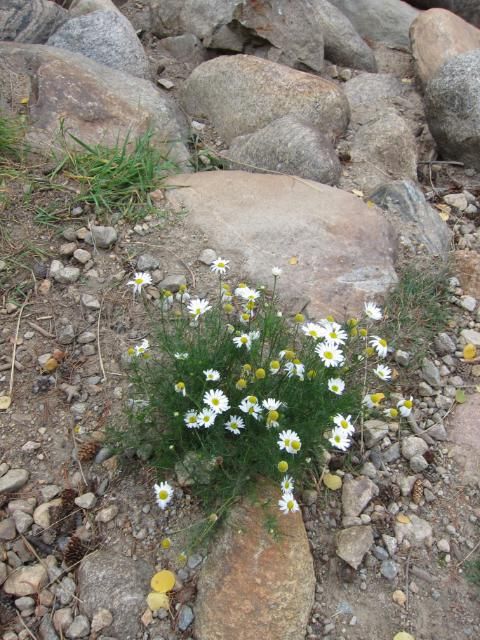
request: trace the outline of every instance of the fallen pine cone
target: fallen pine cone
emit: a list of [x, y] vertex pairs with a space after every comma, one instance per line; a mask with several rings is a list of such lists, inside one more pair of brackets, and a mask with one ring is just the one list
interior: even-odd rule
[[411, 494], [412, 500], [417, 506], [423, 498], [424, 488], [423, 480], [419, 477], [414, 483], [413, 485]]
[[75, 565], [82, 560], [88, 550], [86, 548], [78, 537], [72, 534], [65, 548], [64, 553], [64, 562], [67, 567], [71, 567]]
[[99, 442], [92, 440], [83, 444], [79, 447], [78, 454], [78, 460], [81, 462], [89, 462], [93, 460], [98, 452], [101, 446]]

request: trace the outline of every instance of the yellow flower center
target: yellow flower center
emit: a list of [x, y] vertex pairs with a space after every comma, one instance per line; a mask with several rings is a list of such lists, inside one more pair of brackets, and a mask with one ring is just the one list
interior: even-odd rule
[[250, 317], [248, 313], [243, 313], [241, 316], [241, 317], [244, 321], [248, 321]]
[[204, 423], [208, 423], [210, 420], [210, 416], [203, 416], [203, 419]]
[[220, 262], [217, 263], [217, 267], [222, 268], [226, 267], [225, 266], [225, 263], [220, 261]]
[[226, 303], [223, 308], [226, 313], [231, 313], [233, 310], [233, 305], [230, 304], [230, 303]]
[[144, 281], [143, 278], [136, 278], [135, 280], [135, 284], [139, 285], [143, 284]]
[[336, 339], [337, 337], [337, 333], [333, 331], [329, 333], [329, 337], [333, 339]]
[[333, 359], [333, 355], [332, 352], [328, 351], [325, 351], [324, 353], [324, 357], [327, 359]]
[[289, 511], [292, 511], [294, 507], [294, 502], [293, 500], [289, 500], [287, 503], [287, 507]]
[[314, 329], [310, 329], [309, 332], [309, 336], [314, 337], [318, 337], [318, 332]]
[[331, 388], [334, 391], [338, 391], [339, 389], [338, 385], [332, 385]]
[[274, 410], [270, 410], [268, 414], [268, 421], [271, 422], [277, 421], [279, 417], [279, 415], [278, 411]]
[[255, 377], [258, 379], [263, 379], [266, 377], [266, 373], [264, 369], [262, 368], [258, 368], [255, 373]]
[[379, 342], [380, 345], [385, 348], [387, 347], [387, 344], [386, 340], [382, 339], [380, 339]]
[[300, 449], [300, 442], [297, 440], [293, 440], [291, 443], [292, 450], [293, 449], [297, 451]]
[[249, 403], [253, 405], [257, 403], [257, 397], [252, 395], [247, 398]]
[[340, 443], [341, 439], [339, 435], [335, 435], [337, 436], [334, 436], [334, 439], [337, 444]]
[[270, 362], [270, 368], [273, 369], [279, 369], [280, 367], [280, 362], [275, 360]]
[[295, 353], [291, 350], [286, 350], [285, 352], [285, 356], [287, 360], [293, 360], [295, 357]]
[[361, 330], [360, 328], [360, 334], [362, 337], [366, 337], [368, 335], [368, 331], [366, 329], [362, 328]]
[[385, 397], [383, 393], [375, 393], [370, 396], [373, 403], [377, 404], [382, 401]]
[[246, 380], [241, 378], [241, 379], [238, 380], [236, 384], [237, 389], [239, 389], [240, 390], [245, 388], [247, 384]]
[[218, 398], [214, 398], [212, 399], [212, 403], [214, 406], [218, 406], [220, 403], [220, 402]]
[[255, 308], [255, 302], [252, 300], [251, 300], [246, 304], [246, 308], [251, 311]]
[[349, 423], [345, 420], [342, 420], [341, 422], [341, 426], [346, 429], [347, 428], [349, 427]]
[[243, 344], [249, 343], [248, 342], [248, 337], [246, 336], [241, 336], [240, 342]]
[[196, 423], [197, 419], [195, 416], [191, 416], [188, 418], [188, 422], [191, 424]]
[[413, 404], [414, 403], [410, 400], [405, 400], [404, 405], [405, 407], [410, 409], [411, 407], [412, 409]]
[[280, 461], [277, 466], [278, 470], [283, 473], [285, 473], [288, 469], [288, 463], [285, 461]]
[[287, 448], [290, 444], [290, 439], [286, 438], [285, 437], [284, 442], [284, 443]]
[[163, 489], [158, 492], [158, 496], [160, 500], [166, 500], [168, 497], [168, 491], [164, 489]]

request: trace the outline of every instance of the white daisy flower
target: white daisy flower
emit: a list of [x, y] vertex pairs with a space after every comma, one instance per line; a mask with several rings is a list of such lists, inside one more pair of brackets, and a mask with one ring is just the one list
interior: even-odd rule
[[313, 337], [315, 339], [320, 339], [322, 336], [322, 332], [323, 328], [320, 324], [308, 322], [302, 326], [302, 330], [305, 335], [309, 337]]
[[277, 277], [281, 276], [283, 272], [281, 268], [277, 267], [273, 267], [271, 271], [273, 276], [276, 277]]
[[176, 392], [184, 396], [185, 398], [186, 394], [186, 387], [184, 382], [182, 381], [178, 381], [174, 386]]
[[140, 345], [135, 345], [134, 348], [134, 355], [137, 356], [143, 355], [148, 349], [149, 347], [149, 342], [147, 339], [143, 339]]
[[135, 272], [133, 279], [126, 284], [133, 286], [133, 291], [134, 295], [137, 293], [141, 293], [142, 287], [152, 283], [152, 279], [151, 275], [147, 272]]
[[250, 334], [249, 334], [244, 333], [239, 336], [232, 338], [233, 342], [237, 348], [241, 348], [244, 347], [249, 351], [251, 347], [252, 340], [251, 339]]
[[330, 378], [328, 381], [328, 389], [333, 393], [337, 395], [342, 395], [344, 391], [345, 387], [345, 383], [342, 379], [338, 378]]
[[209, 408], [205, 408], [200, 412], [198, 413], [197, 420], [198, 424], [202, 427], [207, 428], [211, 427], [214, 423], [217, 413]]
[[373, 371], [374, 374], [382, 380], [387, 381], [391, 379], [392, 370], [387, 366], [385, 365], [379, 364]]
[[176, 352], [173, 354], [175, 359], [180, 360], [184, 360], [188, 359], [189, 355], [187, 352]]
[[388, 346], [386, 341], [378, 336], [374, 336], [369, 342], [371, 346], [375, 349], [379, 357], [384, 358], [387, 356], [388, 350]]
[[220, 373], [216, 370], [210, 369], [208, 369], [203, 371], [204, 374], [207, 381], [218, 381], [220, 378]]
[[260, 331], [256, 330], [249, 332], [250, 339], [253, 341], [254, 340], [258, 340], [260, 337]]
[[297, 433], [291, 430], [283, 430], [279, 435], [279, 439], [277, 443], [280, 449], [281, 450], [285, 450], [289, 453], [294, 454], [298, 453], [301, 447], [301, 442], [299, 437]]
[[315, 351], [319, 356], [323, 363], [327, 367], [336, 367], [340, 365], [344, 362], [344, 356], [341, 350], [335, 345], [328, 342], [317, 344]]
[[381, 402], [385, 397], [383, 393], [375, 393], [371, 394], [367, 394], [363, 399], [361, 403], [371, 409], [379, 407]]
[[413, 398], [411, 395], [409, 399], [404, 399], [400, 400], [397, 404], [398, 411], [399, 411], [402, 417], [407, 417], [411, 414], [413, 406]]
[[281, 366], [279, 361], [275, 360], [274, 360], [270, 362], [270, 367], [269, 369], [271, 374], [275, 375], [275, 374], [279, 373]]
[[185, 413], [184, 418], [184, 422], [188, 428], [192, 429], [193, 428], [198, 428], [201, 426], [198, 422], [198, 415], [196, 411], [194, 410], [190, 410]]
[[284, 513], [287, 514], [294, 512], [299, 511], [299, 506], [292, 493], [284, 493], [281, 498], [278, 502], [280, 510]]
[[248, 301], [254, 301], [260, 297], [260, 292], [256, 290], [246, 286], [244, 287], [239, 287], [235, 289], [235, 294], [236, 296]]
[[287, 362], [284, 366], [284, 368], [287, 373], [287, 377], [291, 377], [296, 376], [302, 381], [304, 380], [305, 367], [302, 363], [293, 361], [291, 362]]
[[201, 315], [205, 313], [212, 308], [208, 301], [209, 300], [196, 298], [190, 301], [187, 308], [190, 314], [197, 318]]
[[337, 414], [333, 419], [334, 424], [339, 428], [345, 431], [348, 435], [354, 433], [355, 429], [351, 421], [351, 415], [349, 415], [345, 418], [342, 414]]
[[228, 266], [229, 262], [228, 260], [224, 260], [223, 258], [219, 257], [211, 263], [210, 266], [211, 271], [215, 273], [218, 273], [222, 275], [226, 273], [227, 269], [231, 268]]
[[173, 488], [166, 482], [162, 482], [159, 484], [154, 484], [154, 491], [156, 496], [156, 500], [159, 507], [163, 510], [165, 509], [167, 505], [171, 500], [173, 496]]
[[262, 407], [257, 403], [253, 403], [249, 402], [248, 398], [244, 398], [239, 405], [240, 410], [245, 413], [253, 417], [254, 419], [259, 420], [262, 411]]
[[329, 437], [329, 442], [336, 448], [342, 451], [346, 451], [351, 445], [351, 441], [347, 432], [347, 431], [342, 428], [337, 427], [333, 430], [330, 439]]
[[292, 493], [294, 489], [294, 482], [293, 478], [289, 475], [285, 475], [281, 483], [281, 487], [282, 493]]
[[381, 320], [383, 316], [382, 313], [381, 308], [374, 303], [372, 302], [366, 302], [365, 305], [365, 314], [370, 318], [373, 320]]
[[210, 391], [205, 392], [203, 399], [204, 404], [210, 407], [214, 412], [219, 414], [227, 411], [230, 407], [228, 398], [220, 389], [208, 390]]
[[320, 336], [328, 342], [334, 345], [341, 345], [345, 343], [348, 337], [347, 334], [341, 327], [342, 326], [335, 322], [329, 322], [327, 321], [321, 328]]
[[263, 406], [267, 411], [276, 410], [283, 406], [284, 403], [280, 401], [273, 398], [266, 398], [268, 399], [262, 401]]
[[176, 300], [183, 304], [184, 304], [190, 300], [191, 298], [190, 294], [186, 291], [178, 291], [175, 296]]
[[389, 418], [397, 418], [399, 413], [399, 411], [394, 407], [390, 407], [392, 408], [388, 408], [383, 411], [384, 415]]
[[236, 435], [240, 435], [240, 430], [245, 428], [245, 424], [243, 419], [241, 417], [234, 415], [229, 418], [229, 419], [225, 424], [225, 429], [235, 434]]

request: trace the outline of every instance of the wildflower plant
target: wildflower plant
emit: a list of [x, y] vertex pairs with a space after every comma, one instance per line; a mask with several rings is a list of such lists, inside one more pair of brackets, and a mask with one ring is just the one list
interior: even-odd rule
[[[149, 462], [175, 485], [172, 472], [181, 469], [190, 476], [192, 492], [200, 496], [209, 512], [223, 513], [221, 506], [248, 492], [260, 475], [278, 483], [278, 508], [285, 515], [299, 510], [297, 491], [304, 478], [324, 468], [324, 450], [348, 451], [355, 440], [363, 446], [363, 421], [372, 413], [390, 421], [406, 418], [412, 410], [413, 399], [396, 396], [389, 401], [392, 370], [388, 365], [389, 347], [376, 325], [382, 318], [382, 310], [372, 302], [366, 302], [363, 318], [342, 321], [329, 317], [307, 322], [301, 313], [290, 319], [281, 313], [278, 291], [281, 280], [281, 269], [272, 269], [273, 281], [269, 289], [240, 283], [234, 287], [227, 283], [229, 261], [219, 257], [211, 264], [211, 271], [218, 276], [218, 294], [210, 299], [190, 296], [183, 286], [176, 296], [164, 291], [154, 311], [150, 340], [133, 349], [130, 365], [131, 396], [128, 428], [120, 435], [124, 446], [149, 449], [152, 453]], [[175, 499], [172, 485], [161, 481], [154, 489], [159, 508], [164, 509]], [[145, 274], [137, 274], [129, 284], [142, 296], [137, 277]]]

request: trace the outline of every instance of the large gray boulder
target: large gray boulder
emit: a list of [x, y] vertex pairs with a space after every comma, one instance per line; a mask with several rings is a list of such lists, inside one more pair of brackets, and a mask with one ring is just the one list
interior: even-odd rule
[[150, 19], [152, 31], [161, 37], [192, 33], [202, 40], [205, 47], [243, 52], [248, 44], [266, 41], [276, 50], [269, 56], [292, 66], [303, 64], [317, 71], [322, 70], [324, 53], [332, 62], [346, 66], [372, 71], [376, 71], [376, 61], [372, 51], [356, 32], [350, 21], [327, 0], [298, 0], [294, 3], [289, 0], [273, 0], [269, 3], [240, 0], [188, 0], [181, 2], [174, 0], [150, 0]]
[[339, 135], [345, 130], [349, 119], [348, 102], [340, 88], [331, 81], [252, 56], [237, 55], [233, 56], [222, 56], [202, 64], [195, 69], [186, 82], [183, 92], [183, 104], [187, 112], [192, 116], [208, 118], [228, 145], [236, 136], [252, 133], [284, 115], [291, 114], [316, 127], [321, 131], [330, 135]]
[[0, 41], [14, 41], [26, 43], [45, 43], [51, 34], [69, 18], [68, 12], [57, 4], [48, 0], [0, 0]]
[[384, 293], [396, 280], [394, 264], [397, 246], [394, 231], [382, 212], [346, 191], [311, 181], [290, 176], [271, 175], [238, 171], [213, 171], [168, 178], [167, 201], [175, 211], [188, 211], [186, 222], [193, 233], [199, 233], [221, 255], [226, 255], [234, 264], [239, 265], [246, 280], [258, 285], [272, 283], [271, 268], [277, 266], [283, 269], [280, 285], [282, 298], [288, 308], [298, 312], [307, 302], [309, 317], [323, 317], [331, 313], [342, 317], [360, 312], [366, 299]]
[[53, 145], [57, 144], [60, 123], [63, 119], [65, 129], [89, 144], [114, 145], [129, 134], [131, 140], [145, 132], [150, 127], [153, 132], [152, 142], [173, 160], [182, 165], [186, 165], [189, 155], [184, 143], [188, 135], [187, 123], [182, 113], [171, 97], [157, 89], [149, 82], [99, 64], [81, 55], [47, 46], [10, 43], [0, 43], [0, 104], [13, 97], [13, 102], [17, 104], [21, 96], [29, 100], [29, 126], [26, 138], [34, 150], [45, 151], [50, 155]]
[[444, 63], [428, 83], [425, 92], [425, 112], [430, 130], [436, 142], [440, 152], [445, 159], [462, 161], [468, 166], [480, 170], [480, 49], [459, 55]]
[[117, 11], [96, 11], [73, 18], [60, 27], [48, 40], [46, 44], [78, 53], [107, 66], [142, 78], [148, 78], [150, 74], [148, 61], [142, 45], [139, 40], [134, 29], [129, 20]]
[[409, 0], [410, 4], [421, 9], [442, 8], [450, 11], [458, 15], [467, 21], [480, 28], [480, 4], [479, 0]]
[[332, 4], [342, 11], [350, 20], [359, 34], [363, 37], [374, 42], [382, 42], [390, 45], [409, 48], [409, 27], [418, 14], [418, 11], [405, 2], [398, 0], [329, 0]]
[[234, 139], [226, 155], [231, 160], [234, 167], [250, 171], [270, 170], [290, 175], [294, 175], [327, 184], [337, 184], [341, 171], [341, 166], [331, 142], [327, 136], [314, 127], [297, 119], [295, 116], [287, 115], [274, 121], [262, 129], [252, 134], [238, 137]]
[[[271, 3], [240, 2], [234, 14], [234, 19], [246, 28], [252, 30], [259, 36], [265, 39], [288, 55], [293, 55], [300, 62], [316, 70], [321, 70], [322, 64], [318, 59], [320, 38], [323, 38], [325, 56], [332, 62], [345, 66], [372, 71], [376, 71], [376, 62], [373, 52], [360, 37], [349, 20], [339, 10], [326, 0], [299, 0], [294, 3], [284, 0], [277, 0]], [[300, 45], [302, 50], [296, 50]]]
[[355, 134], [351, 148], [351, 164], [348, 170], [359, 188], [367, 192], [372, 190], [389, 178], [394, 179], [406, 179], [415, 180], [417, 175], [417, 162], [416, 141], [405, 119], [393, 111], [386, 111], [377, 118], [361, 126]]
[[427, 202], [423, 193], [416, 183], [410, 180], [399, 180], [379, 185], [373, 192], [369, 194], [368, 199], [387, 211], [395, 228], [401, 229], [401, 234], [407, 240], [422, 244], [428, 252], [434, 255], [443, 255], [450, 250], [452, 235], [448, 227], [438, 214]]

